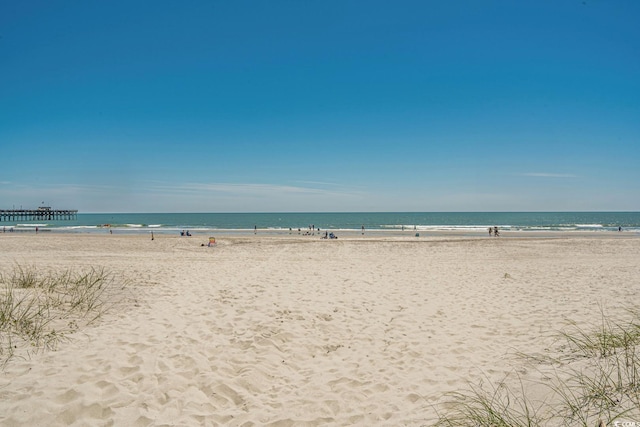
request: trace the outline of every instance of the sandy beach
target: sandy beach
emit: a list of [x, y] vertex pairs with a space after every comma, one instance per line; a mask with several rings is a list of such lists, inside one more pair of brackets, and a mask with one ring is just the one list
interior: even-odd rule
[[19, 350], [0, 373], [0, 424], [4, 426], [218, 426], [309, 426], [332, 425], [420, 426], [432, 424], [447, 392], [466, 390], [470, 382], [499, 381], [517, 371], [520, 376], [536, 375], [520, 368], [517, 353], [542, 354], [557, 343], [557, 333], [570, 323], [597, 324], [601, 310], [624, 313], [640, 296], [640, 237], [633, 235], [606, 234], [513, 235], [502, 238], [451, 236], [412, 237], [356, 234], [335, 240], [322, 240], [315, 236], [225, 236], [213, 247], [202, 246], [208, 236], [187, 237], [134, 235], [19, 233], [0, 235], [0, 268], [6, 272], [18, 264], [46, 271], [74, 268], [102, 267], [129, 282], [118, 304], [91, 325], [80, 329], [55, 350], [24, 356]]

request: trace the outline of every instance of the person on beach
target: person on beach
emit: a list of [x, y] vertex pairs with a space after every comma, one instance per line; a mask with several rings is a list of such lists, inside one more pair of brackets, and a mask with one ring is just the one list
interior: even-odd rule
[[491, 227], [488, 228], [489, 236], [492, 237], [493, 233], [493, 228]]
[[364, 235], [365, 229], [364, 225], [363, 224], [361, 228], [362, 232], [362, 235]]
[[152, 230], [151, 235], [151, 239], [153, 242], [154, 238], [154, 234]]
[[497, 226], [495, 226], [493, 230], [494, 234], [495, 237], [499, 237], [499, 231]]

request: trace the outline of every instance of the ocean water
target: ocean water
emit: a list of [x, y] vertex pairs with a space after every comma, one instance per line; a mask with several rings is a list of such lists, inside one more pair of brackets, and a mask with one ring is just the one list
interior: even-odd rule
[[274, 232], [305, 230], [311, 227], [334, 231], [345, 230], [360, 230], [363, 225], [366, 230], [381, 230], [398, 231], [402, 230], [431, 231], [464, 231], [473, 232], [484, 231], [490, 226], [497, 226], [503, 231], [517, 230], [522, 231], [567, 231], [616, 231], [620, 227], [627, 232], [640, 233], [640, 212], [424, 212], [368, 213], [111, 213], [105, 214], [79, 213], [76, 220], [40, 221], [0, 221], [0, 230], [32, 231], [37, 227], [42, 231], [87, 233], [104, 232], [110, 230], [129, 233], [178, 233], [184, 229], [193, 232], [253, 232], [255, 226], [262, 232]]

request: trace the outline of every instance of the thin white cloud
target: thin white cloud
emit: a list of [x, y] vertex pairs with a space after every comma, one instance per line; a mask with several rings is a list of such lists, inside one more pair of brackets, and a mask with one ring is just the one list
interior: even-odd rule
[[341, 184], [333, 183], [329, 182], [311, 181], [294, 181], [301, 184], [317, 185], [326, 186], [339, 187], [343, 187], [343, 185]]
[[352, 189], [340, 188], [325, 189], [301, 186], [273, 184], [239, 183], [207, 183], [197, 182], [173, 184], [169, 183], [153, 182], [135, 188], [136, 197], [135, 204], [146, 206], [148, 211], [229, 211], [233, 212], [252, 211], [312, 211], [335, 210], [337, 206], [353, 205], [352, 210], [364, 200], [368, 199], [367, 195]]
[[347, 190], [343, 191], [337, 190], [329, 190], [310, 187], [272, 184], [240, 183], [186, 183], [177, 185], [167, 184], [153, 184], [147, 190], [154, 191], [178, 193], [190, 192], [195, 193], [220, 193], [242, 195], [266, 195], [270, 194], [289, 195], [303, 195], [316, 196], [320, 195], [324, 196], [333, 195], [355, 195], [356, 192]]
[[578, 176], [573, 174], [553, 173], [541, 173], [533, 172], [531, 173], [524, 173], [520, 175], [523, 176], [536, 177], [551, 178], [577, 178]]

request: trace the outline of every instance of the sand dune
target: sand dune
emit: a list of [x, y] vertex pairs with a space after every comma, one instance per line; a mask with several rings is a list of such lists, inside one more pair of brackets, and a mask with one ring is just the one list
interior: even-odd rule
[[590, 322], [600, 306], [614, 310], [626, 308], [640, 295], [640, 239], [604, 237], [534, 238], [358, 238], [329, 241], [310, 237], [222, 237], [214, 248], [201, 247], [206, 237], [141, 236], [40, 234], [0, 236], [0, 259], [3, 270], [16, 263], [46, 270], [86, 266], [101, 266], [131, 281], [124, 300], [91, 326], [82, 329], [56, 350], [10, 361], [0, 375], [0, 425], [145, 426], [180, 425], [281, 426], [352, 425], [413, 426], [430, 425], [445, 392], [464, 390], [468, 382], [499, 380], [518, 367], [514, 352], [542, 353], [554, 343], [556, 333], [569, 321]]

